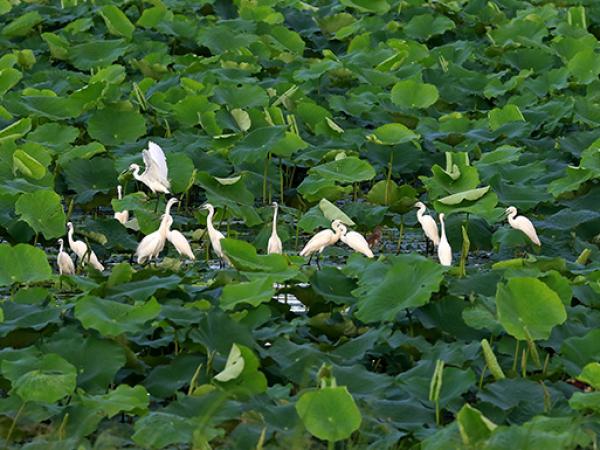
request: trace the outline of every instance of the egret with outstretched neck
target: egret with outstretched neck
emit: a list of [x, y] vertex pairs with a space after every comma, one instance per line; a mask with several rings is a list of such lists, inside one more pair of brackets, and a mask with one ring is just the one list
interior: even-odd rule
[[60, 275], [73, 275], [75, 272], [75, 267], [72, 258], [63, 250], [64, 246], [64, 242], [63, 239], [58, 239], [59, 247], [57, 258], [57, 264]]
[[339, 239], [355, 251], [364, 255], [373, 259], [374, 255], [368, 244], [367, 240], [359, 233], [355, 231], [348, 231], [346, 226], [340, 223], [337, 227], [341, 229], [341, 235]]
[[421, 202], [416, 202], [414, 206], [415, 207], [420, 209], [417, 212], [417, 219], [421, 226], [426, 237], [426, 254], [430, 253], [429, 252], [429, 240], [433, 243], [434, 247], [439, 245], [440, 239], [438, 232], [438, 228], [436, 223], [432, 216], [425, 214], [426, 208], [425, 204]]
[[67, 222], [68, 232], [68, 238], [69, 246], [73, 252], [77, 255], [78, 262], [83, 266], [88, 263], [98, 270], [102, 272], [104, 270], [104, 266], [100, 263], [96, 255], [92, 249], [88, 248], [87, 244], [80, 240], [73, 240], [74, 228], [72, 222]]
[[535, 228], [532, 222], [526, 217], [521, 215], [517, 217], [517, 210], [515, 206], [510, 206], [504, 211], [507, 215], [508, 221], [511, 227], [518, 230], [522, 232], [537, 246], [542, 246], [538, 236]]
[[214, 227], [213, 223], [213, 219], [215, 211], [213, 204], [207, 203], [200, 208], [208, 210], [208, 215], [206, 221], [207, 226], [207, 230], [213, 251], [219, 257], [221, 261], [221, 267], [223, 261], [231, 265], [231, 263], [227, 257], [223, 252], [221, 246], [221, 240], [226, 237], [218, 230]]
[[320, 255], [326, 247], [333, 245], [340, 239], [343, 230], [338, 226], [341, 225], [341, 221], [336, 219], [331, 224], [331, 229], [326, 229], [319, 232], [310, 239], [298, 255], [303, 256], [309, 256], [308, 265], [311, 262], [313, 254], [317, 253], [316, 261], [318, 269], [320, 269], [319, 258]]
[[[121, 210], [123, 211], [118, 211], [114, 213], [114, 218], [120, 222], [121, 224], [125, 224], [129, 219], [129, 214], [128, 210]], [[117, 187], [117, 191], [118, 199], [122, 201], [122, 187], [123, 186], [119, 185]]]
[[446, 214], [440, 213], [439, 216], [441, 232], [441, 235], [438, 247], [438, 258], [441, 265], [446, 266], [452, 266], [452, 250], [447, 239], [446, 235], [444, 219]]
[[272, 206], [274, 209], [272, 224], [272, 232], [270, 237], [268, 241], [267, 252], [269, 254], [280, 254], [283, 252], [282, 243], [277, 233], [277, 222], [278, 206], [277, 202], [273, 202]]
[[163, 215], [158, 229], [143, 238], [136, 250], [137, 262], [140, 264], [156, 259], [164, 247], [172, 220], [170, 214], [170, 210], [173, 205], [179, 201], [175, 198], [171, 198], [167, 203], [165, 210], [165, 214]]

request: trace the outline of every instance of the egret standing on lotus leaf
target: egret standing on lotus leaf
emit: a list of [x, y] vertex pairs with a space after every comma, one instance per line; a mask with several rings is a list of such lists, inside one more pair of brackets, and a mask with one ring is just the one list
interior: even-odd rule
[[430, 253], [429, 252], [429, 240], [433, 243], [434, 247], [438, 246], [440, 242], [440, 238], [438, 232], [438, 228], [436, 223], [432, 216], [425, 214], [426, 206], [421, 202], [416, 202], [414, 206], [415, 207], [420, 209], [417, 212], [417, 219], [421, 226], [426, 237], [426, 254]]
[[507, 215], [510, 226], [515, 229], [519, 230], [525, 234], [536, 246], [542, 246], [538, 236], [535, 228], [532, 222], [526, 217], [521, 215], [517, 217], [517, 210], [515, 206], [510, 206], [504, 211]]
[[355, 251], [364, 255], [373, 259], [374, 255], [368, 244], [367, 240], [359, 233], [355, 231], [348, 231], [346, 226], [341, 223], [337, 226], [341, 231], [341, 235], [340, 239], [343, 242]]
[[171, 198], [167, 203], [165, 210], [165, 214], [163, 215], [158, 229], [143, 238], [136, 250], [137, 262], [140, 264], [156, 259], [164, 247], [172, 220], [170, 214], [170, 210], [173, 205], [179, 201], [175, 198]]
[[273, 202], [272, 206], [274, 210], [272, 225], [272, 232], [270, 237], [268, 241], [267, 252], [269, 254], [280, 254], [283, 252], [282, 243], [277, 233], [277, 220], [278, 206], [277, 202]]
[[207, 226], [207, 230], [213, 251], [219, 257], [221, 261], [221, 267], [223, 261], [231, 265], [231, 263], [227, 257], [223, 252], [221, 246], [221, 240], [226, 237], [218, 230], [214, 227], [213, 223], [213, 219], [215, 211], [213, 204], [207, 203], [200, 208], [208, 210], [208, 215], [206, 221]]
[[59, 251], [57, 257], [57, 264], [60, 275], [71, 275], [75, 273], [75, 267], [72, 259], [67, 253], [63, 251], [64, 243], [63, 239], [58, 239], [59, 247]]
[[[121, 224], [125, 224], [129, 219], [129, 214], [128, 210], [121, 210], [123, 211], [118, 211], [114, 213], [114, 218], [120, 222]], [[118, 199], [121, 200], [122, 198], [122, 187], [123, 186], [119, 185], [117, 187], [117, 191]]]
[[98, 270], [103, 272], [104, 267], [99, 261], [96, 255], [92, 249], [89, 249], [86, 243], [80, 240], [73, 240], [74, 228], [72, 222], [67, 222], [68, 231], [68, 238], [69, 246], [73, 252], [77, 255], [78, 261], [83, 267], [87, 263], [88, 263]]
[[[341, 221], [336, 219], [331, 224], [331, 229], [322, 230], [313, 236], [304, 247], [299, 254], [301, 256], [310, 256], [308, 264], [310, 264], [313, 254], [317, 252], [317, 267], [320, 268], [319, 259], [320, 255], [326, 247], [333, 245], [340, 239], [343, 230], [338, 226], [341, 225]], [[335, 230], [335, 232], [331, 230]]]
[[438, 258], [441, 265], [446, 266], [452, 266], [452, 250], [447, 239], [446, 235], [444, 219], [446, 214], [440, 213], [439, 216], [441, 231], [441, 235], [438, 247]]

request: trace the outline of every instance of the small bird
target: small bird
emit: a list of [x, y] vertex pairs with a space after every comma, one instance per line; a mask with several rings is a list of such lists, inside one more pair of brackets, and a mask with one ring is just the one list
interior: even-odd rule
[[355, 231], [347, 231], [347, 227], [341, 223], [337, 227], [342, 230], [340, 240], [357, 252], [361, 253], [369, 258], [373, 258], [374, 255], [368, 244], [367, 240], [359, 233]]
[[374, 248], [378, 246], [381, 240], [382, 236], [382, 230], [381, 226], [377, 225], [374, 229], [370, 234], [370, 235], [366, 237], [366, 240], [370, 248]]
[[213, 251], [221, 260], [231, 265], [231, 262], [223, 252], [222, 250], [220, 241], [226, 237], [218, 230], [214, 226], [212, 221], [213, 219], [215, 210], [213, 204], [207, 203], [200, 208], [208, 210], [208, 214], [206, 222], [207, 224], [207, 230]]
[[69, 246], [73, 252], [77, 255], [78, 262], [83, 266], [88, 263], [98, 270], [102, 272], [104, 270], [104, 266], [100, 263], [96, 255], [92, 249], [89, 249], [86, 243], [80, 240], [73, 240], [74, 228], [72, 222], [67, 222], [68, 232], [68, 238]]
[[270, 237], [268, 241], [267, 254], [280, 254], [283, 252], [282, 243], [277, 233], [277, 220], [278, 206], [277, 202], [273, 202], [272, 206], [274, 209], [272, 228], [272, 232]]
[[[129, 214], [128, 210], [122, 210], [124, 211], [119, 211], [114, 213], [114, 218], [120, 222], [121, 224], [125, 224], [129, 219]], [[118, 184], [117, 189], [118, 199], [121, 200], [122, 198], [122, 186]]]
[[144, 237], [138, 245], [135, 255], [136, 255], [138, 264], [142, 264], [153, 259], [156, 259], [160, 253], [164, 248], [170, 225], [173, 219], [170, 215], [170, 210], [173, 205], [179, 201], [175, 198], [171, 198], [167, 203], [165, 210], [165, 214], [163, 215], [158, 229]]
[[515, 206], [510, 206], [504, 211], [507, 215], [510, 226], [515, 229], [519, 230], [525, 234], [536, 246], [542, 246], [538, 236], [535, 228], [532, 222], [526, 217], [521, 215], [517, 217], [517, 210]]
[[133, 171], [134, 178], [144, 184], [154, 193], [170, 193], [170, 183], [168, 179], [168, 169], [165, 155], [160, 146], [149, 140], [148, 148], [142, 151], [145, 168], [144, 172], [140, 175], [140, 166], [136, 164], [130, 164], [129, 169]]
[[57, 257], [57, 264], [60, 275], [71, 275], [75, 273], [75, 267], [72, 259], [67, 253], [63, 251], [64, 243], [63, 239], [58, 239], [59, 247], [59, 251]]
[[446, 237], [445, 226], [444, 221], [445, 215], [440, 212], [439, 217], [441, 229], [441, 236], [438, 247], [438, 256], [440, 264], [444, 266], [451, 266], [452, 262], [452, 250], [450, 246]]
[[[304, 247], [299, 254], [301, 256], [310, 256], [308, 264], [310, 264], [313, 254], [317, 251], [317, 265], [320, 269], [319, 256], [326, 247], [333, 245], [341, 238], [342, 230], [339, 226], [342, 222], [336, 219], [331, 224], [331, 229], [322, 230], [313, 236]], [[335, 230], [335, 232], [331, 230]]]
[[433, 242], [434, 247], [439, 245], [440, 239], [438, 232], [438, 228], [436, 223], [432, 216], [424, 214], [426, 210], [426, 206], [421, 202], [416, 202], [414, 206], [420, 209], [417, 212], [417, 218], [427, 238], [426, 243], [426, 253], [429, 254], [429, 241]]

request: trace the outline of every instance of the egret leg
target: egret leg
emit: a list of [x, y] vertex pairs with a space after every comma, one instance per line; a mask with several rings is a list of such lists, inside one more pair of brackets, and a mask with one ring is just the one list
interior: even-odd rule
[[224, 268], [224, 263], [222, 258], [219, 258], [219, 268], [222, 269]]
[[311, 266], [310, 265], [313, 257], [313, 254], [311, 254], [308, 261], [307, 265]]
[[158, 210], [159, 203], [160, 199], [160, 194], [157, 194], [157, 199], [154, 212], [156, 213]]
[[316, 264], [319, 270], [321, 269], [320, 262], [320, 258], [319, 260], [320, 254], [321, 253], [317, 253], [316, 260]]

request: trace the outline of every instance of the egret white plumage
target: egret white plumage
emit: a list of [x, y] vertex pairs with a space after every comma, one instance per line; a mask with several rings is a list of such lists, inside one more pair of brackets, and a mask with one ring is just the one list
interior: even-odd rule
[[189, 244], [187, 240], [181, 232], [177, 230], [171, 230], [170, 228], [173, 222], [173, 218], [170, 214], [170, 209], [172, 205], [178, 202], [176, 199], [171, 199], [170, 202], [173, 201], [171, 205], [167, 204], [168, 207], [165, 212], [163, 216], [163, 220], [167, 221], [167, 236], [166, 234], [167, 239], [175, 248], [179, 254], [187, 257], [192, 260], [196, 259]]
[[80, 240], [73, 240], [74, 228], [72, 222], [67, 222], [68, 232], [68, 238], [69, 246], [73, 252], [77, 255], [78, 262], [83, 266], [88, 263], [98, 270], [103, 272], [104, 267], [99, 261], [95, 253], [92, 249], [89, 249], [86, 243]]
[[208, 210], [208, 214], [206, 222], [207, 224], [207, 230], [213, 251], [221, 260], [231, 264], [229, 260], [223, 252], [221, 246], [221, 240], [226, 237], [218, 230], [214, 227], [213, 223], [213, 219], [215, 210], [213, 204], [207, 203], [200, 208]]
[[532, 242], [538, 246], [542, 246], [538, 236], [535, 228], [532, 222], [526, 217], [521, 215], [517, 217], [517, 210], [515, 206], [510, 206], [504, 211], [507, 215], [510, 226], [515, 229], [519, 230], [525, 234]]
[[441, 231], [441, 235], [438, 247], [438, 258], [441, 265], [446, 266], [452, 266], [452, 250], [450, 246], [446, 236], [445, 225], [444, 221], [445, 215], [440, 212], [439, 216]]
[[136, 249], [137, 262], [140, 264], [156, 259], [160, 253], [164, 248], [172, 218], [170, 215], [170, 210], [173, 205], [179, 201], [175, 198], [171, 198], [167, 203], [165, 210], [165, 214], [163, 215], [158, 229], [144, 237]]
[[429, 241], [433, 242], [434, 247], [439, 245], [440, 239], [438, 232], [438, 228], [436, 223], [432, 216], [425, 214], [426, 206], [421, 202], [416, 202], [414, 206], [415, 207], [420, 209], [417, 212], [417, 219], [419, 222], [427, 239], [426, 242], [426, 253], [428, 253], [429, 247]]
[[282, 246], [282, 242], [277, 233], [277, 222], [278, 206], [277, 202], [273, 202], [272, 206], [274, 209], [273, 219], [272, 226], [272, 232], [270, 237], [268, 241], [267, 252], [269, 254], [275, 253], [276, 254], [281, 254], [283, 250]]
[[170, 193], [170, 183], [168, 179], [168, 169], [165, 155], [160, 146], [149, 140], [148, 148], [142, 151], [145, 168], [143, 173], [139, 175], [140, 167], [138, 164], [130, 164], [129, 169], [133, 171], [134, 178], [144, 184], [154, 193]]
[[[121, 210], [123, 211], [118, 211], [114, 213], [114, 218], [120, 222], [121, 224], [125, 224], [129, 219], [129, 214], [128, 210]], [[121, 200], [122, 198], [122, 186], [118, 184], [117, 189], [118, 199]]]
[[348, 231], [346, 226], [341, 223], [337, 227], [342, 230], [340, 238], [342, 242], [343, 242], [355, 251], [364, 255], [373, 259], [374, 255], [368, 244], [367, 240], [359, 233], [355, 231]]
[[64, 243], [63, 239], [58, 239], [59, 247], [59, 251], [57, 257], [57, 264], [60, 275], [71, 275], [75, 273], [75, 268], [74, 263], [71, 257], [67, 253], [63, 251]]
[[[334, 220], [331, 224], [331, 229], [322, 230], [313, 236], [304, 247], [299, 254], [301, 256], [310, 256], [309, 263], [310, 264], [313, 254], [317, 252], [317, 265], [320, 269], [319, 260], [319, 256], [326, 247], [333, 245], [341, 238], [342, 230], [339, 226], [342, 222], [339, 220]], [[331, 230], [335, 230], [335, 232]]]

